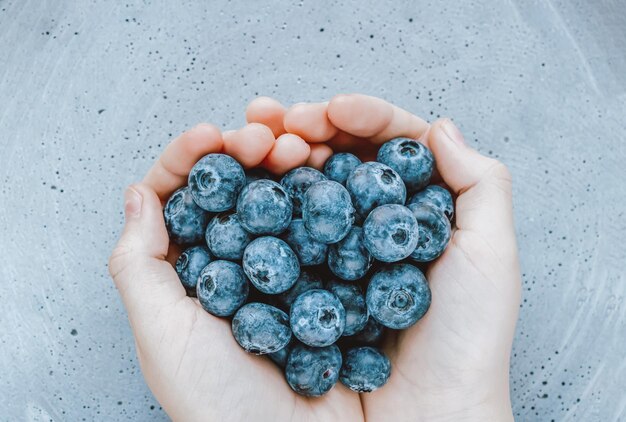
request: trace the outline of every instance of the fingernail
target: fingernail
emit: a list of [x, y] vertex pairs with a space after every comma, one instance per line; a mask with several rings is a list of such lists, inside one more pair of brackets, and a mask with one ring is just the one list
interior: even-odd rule
[[450, 119], [446, 119], [442, 125], [442, 129], [448, 138], [459, 145], [465, 145], [465, 143], [463, 135]]
[[127, 220], [141, 216], [142, 200], [142, 196], [131, 186], [125, 191], [124, 198], [125, 202], [124, 206], [125, 216]]

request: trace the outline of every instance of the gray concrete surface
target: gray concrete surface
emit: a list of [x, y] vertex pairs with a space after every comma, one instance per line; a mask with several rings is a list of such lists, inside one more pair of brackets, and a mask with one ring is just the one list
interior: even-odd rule
[[0, 420], [167, 420], [144, 383], [134, 355], [133, 342], [123, 308], [107, 273], [106, 262], [122, 224], [121, 197], [123, 187], [140, 178], [171, 137], [198, 121], [214, 122], [227, 129], [242, 125], [244, 104], [258, 94], [273, 95], [286, 103], [326, 99], [338, 92], [356, 91], [379, 95], [430, 119], [443, 115], [453, 116], [477, 148], [506, 162], [514, 173], [516, 218], [523, 267], [524, 295], [511, 370], [513, 407], [518, 420], [552, 420], [609, 421], [626, 420], [626, 365], [625, 354], [626, 170], [626, 17], [624, 1], [515, 0], [475, 2], [377, 1], [303, 1], [239, 2], [223, 1], [115, 1], [0, 0], [0, 244], [4, 259], [0, 267]]

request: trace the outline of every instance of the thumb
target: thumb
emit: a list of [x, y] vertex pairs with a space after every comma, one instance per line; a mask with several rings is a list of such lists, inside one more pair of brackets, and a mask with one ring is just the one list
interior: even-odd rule
[[511, 176], [505, 165], [494, 159], [482, 155], [467, 145], [459, 129], [447, 118], [434, 122], [428, 133], [428, 144], [433, 153], [438, 170], [444, 181], [458, 196], [456, 203], [456, 225], [458, 230], [475, 232], [485, 239], [492, 247], [496, 246], [503, 251], [516, 251], [512, 206]]
[[127, 188], [124, 197], [124, 211], [126, 223], [122, 235], [109, 260], [109, 271], [127, 309], [132, 324], [138, 322], [136, 316], [150, 314], [161, 309], [166, 305], [177, 301], [185, 296], [185, 292], [173, 268], [165, 259], [168, 248], [169, 240], [164, 221], [161, 203], [155, 192], [145, 184], [136, 184]]

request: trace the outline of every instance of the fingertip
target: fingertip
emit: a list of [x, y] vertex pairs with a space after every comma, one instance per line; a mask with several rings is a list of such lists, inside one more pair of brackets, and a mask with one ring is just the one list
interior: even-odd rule
[[333, 153], [333, 150], [329, 146], [324, 143], [317, 144], [310, 144], [310, 154], [308, 159], [306, 162], [306, 166], [312, 167], [321, 170], [328, 159]]
[[263, 165], [266, 169], [275, 174], [282, 174], [296, 167], [303, 165], [309, 157], [312, 148], [300, 136], [288, 133], [282, 135], [276, 140], [272, 149], [264, 160]]
[[300, 103], [293, 106], [286, 112], [283, 122], [286, 131], [298, 135], [309, 143], [325, 142], [332, 138], [337, 133], [337, 129], [329, 120], [327, 114], [327, 109], [328, 103]]
[[277, 137], [286, 132], [283, 123], [284, 116], [287, 110], [280, 102], [270, 97], [263, 96], [253, 99], [248, 105], [246, 109], [246, 119], [248, 123], [260, 123], [265, 125], [271, 129], [275, 137]]
[[389, 123], [393, 115], [392, 105], [383, 100], [378, 98], [360, 94], [340, 94], [333, 97], [328, 104], [327, 114], [330, 122], [339, 129], [359, 137], [368, 137], [373, 136], [381, 132]]
[[226, 132], [223, 134], [224, 140], [224, 152], [237, 160], [246, 168], [254, 167], [261, 163], [272, 149], [275, 141], [274, 135], [271, 129], [265, 125], [258, 123], [250, 123], [239, 130]]

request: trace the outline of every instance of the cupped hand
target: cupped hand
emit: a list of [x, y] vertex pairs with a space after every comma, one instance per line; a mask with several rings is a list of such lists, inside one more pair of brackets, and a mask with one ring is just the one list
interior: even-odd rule
[[[252, 101], [247, 110], [248, 125], [237, 131], [221, 133], [211, 125], [200, 125], [172, 142], [142, 182], [129, 188], [125, 196], [126, 228], [110, 260], [110, 269], [128, 311], [137, 346], [137, 352], [144, 376], [157, 399], [172, 418], [184, 420], [240, 420], [251, 416], [259, 420], [512, 420], [508, 388], [508, 369], [510, 350], [519, 303], [520, 278], [511, 209], [511, 183], [508, 171], [498, 161], [482, 156], [466, 145], [460, 132], [448, 119], [429, 124], [406, 111], [377, 98], [360, 95], [340, 95], [326, 103], [298, 104], [287, 110], [277, 101], [264, 97]], [[278, 174], [303, 164], [319, 168], [334, 151], [353, 151], [364, 160], [373, 160], [379, 144], [398, 135], [418, 139], [432, 150], [437, 163], [437, 175], [456, 195], [456, 227], [449, 248], [427, 271], [433, 297], [429, 313], [411, 329], [388, 335], [384, 348], [392, 361], [392, 376], [385, 387], [371, 394], [355, 395], [339, 384], [323, 397], [312, 400], [295, 395], [287, 386], [279, 369], [266, 360], [245, 354], [233, 340], [228, 322], [206, 314], [195, 300], [187, 297], [170, 263], [180, 251], [168, 242], [160, 206], [172, 191], [185, 183], [190, 168], [204, 154], [221, 151], [232, 155], [246, 166], [261, 165]]]

